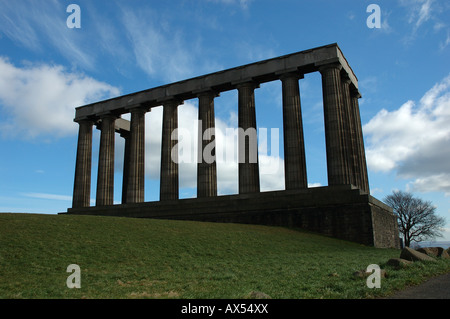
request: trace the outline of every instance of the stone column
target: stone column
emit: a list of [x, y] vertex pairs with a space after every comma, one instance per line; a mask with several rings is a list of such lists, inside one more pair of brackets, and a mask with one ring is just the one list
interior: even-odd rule
[[78, 121], [79, 127], [78, 141], [77, 150], [73, 197], [72, 206], [73, 208], [90, 207], [91, 174], [92, 156], [92, 135], [93, 121], [89, 120], [84, 120], [79, 122]]
[[130, 152], [130, 132], [128, 131], [124, 131], [120, 132], [120, 137], [121, 137], [125, 140], [124, 155], [123, 175], [122, 184], [122, 204], [126, 204], [127, 202], [128, 180], [129, 176]]
[[361, 182], [360, 188], [369, 194], [370, 192], [368, 174], [365, 153], [364, 141], [360, 116], [359, 104], [358, 99], [361, 97], [357, 89], [350, 89], [350, 94], [352, 110], [354, 121], [356, 140], [355, 144], [356, 146], [356, 151], [357, 161], [356, 159], [358, 169], [357, 172], [359, 176]]
[[97, 182], [96, 205], [97, 206], [113, 205], [114, 195], [114, 164], [115, 130], [115, 121], [116, 117], [112, 115], [106, 115], [101, 118], [101, 131], [99, 155], [98, 172]]
[[237, 85], [239, 99], [238, 104], [238, 120], [239, 132], [238, 136], [239, 172], [239, 194], [256, 193], [260, 191], [260, 184], [258, 160], [257, 130], [256, 123], [255, 99], [254, 90], [259, 86], [252, 82], [248, 82]]
[[179, 101], [172, 100], [164, 103], [163, 108], [162, 146], [161, 153], [161, 164], [160, 187], [160, 201], [178, 199], [179, 197], [179, 187], [178, 164], [178, 135], [172, 137], [173, 131], [178, 128], [178, 122], [177, 109], [180, 104]]
[[129, 142], [129, 159], [128, 164], [129, 168], [127, 182], [126, 203], [136, 203], [144, 201], [145, 167], [145, 116], [146, 110], [142, 108], [132, 108], [131, 113], [130, 133]]
[[360, 187], [356, 166], [357, 166], [356, 162], [357, 160], [355, 144], [356, 140], [352, 108], [350, 96], [350, 85], [351, 81], [349, 77], [346, 75], [341, 78], [342, 89], [343, 113], [343, 134], [342, 139], [343, 143], [344, 159], [346, 163], [347, 174], [349, 179], [349, 183], [355, 186]]
[[292, 73], [281, 75], [283, 102], [283, 123], [284, 145], [285, 177], [285, 190], [307, 188], [307, 176], [305, 150], [300, 99], [299, 80], [303, 75]]
[[218, 95], [213, 92], [205, 92], [198, 95], [199, 103], [199, 121], [198, 160], [197, 183], [197, 198], [217, 196], [217, 181], [216, 165], [215, 130], [214, 98]]
[[325, 129], [328, 181], [328, 185], [340, 185], [349, 184], [349, 178], [346, 165], [343, 142], [343, 117], [342, 88], [340, 71], [343, 67], [339, 64], [329, 64], [319, 67], [322, 77], [323, 101], [324, 107], [324, 119]]

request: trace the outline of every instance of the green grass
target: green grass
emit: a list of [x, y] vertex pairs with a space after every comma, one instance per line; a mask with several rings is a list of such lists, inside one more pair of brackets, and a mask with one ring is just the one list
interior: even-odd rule
[[[440, 260], [434, 263], [417, 263], [405, 269], [397, 270], [384, 266], [389, 259], [399, 257], [400, 251], [392, 249], [379, 249], [286, 228], [246, 225], [87, 216], [19, 214], [0, 214], [0, 298], [243, 298], [253, 291], [260, 291], [274, 298], [371, 298], [384, 296], [406, 286], [419, 283], [431, 276], [450, 271], [450, 260]], [[368, 289], [365, 279], [352, 276], [355, 271], [365, 269], [370, 264], [378, 264], [387, 271], [388, 277], [381, 280], [381, 289]], [[69, 275], [66, 271], [68, 264], [78, 264], [81, 269], [81, 289], [68, 289], [65, 281]]]

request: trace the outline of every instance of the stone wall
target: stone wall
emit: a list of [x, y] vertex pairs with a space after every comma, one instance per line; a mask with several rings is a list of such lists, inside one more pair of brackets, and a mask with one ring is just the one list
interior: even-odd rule
[[372, 210], [372, 219], [374, 242], [374, 246], [381, 247], [389, 247], [390, 243], [395, 242], [397, 243], [396, 248], [400, 248], [400, 243], [397, 216], [394, 214], [387, 213], [384, 209], [376, 205], [372, 205], [371, 212]]

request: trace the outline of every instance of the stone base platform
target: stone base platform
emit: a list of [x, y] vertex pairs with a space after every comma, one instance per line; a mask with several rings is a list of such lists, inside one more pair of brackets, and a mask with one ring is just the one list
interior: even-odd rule
[[145, 218], [203, 221], [214, 222], [255, 224], [299, 228], [333, 237], [380, 248], [400, 248], [399, 235], [397, 224], [397, 219], [391, 208], [370, 195], [350, 185], [311, 188], [299, 190], [261, 192], [254, 194], [226, 195], [207, 198], [197, 198], [115, 205], [102, 207], [70, 208], [66, 214], [92, 215]]

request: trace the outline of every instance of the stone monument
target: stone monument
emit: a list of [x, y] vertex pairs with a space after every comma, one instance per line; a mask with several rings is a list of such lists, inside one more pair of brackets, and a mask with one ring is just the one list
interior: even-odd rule
[[[357, 79], [337, 43], [320, 47], [217, 72], [98, 102], [76, 108], [75, 120], [79, 125], [79, 131], [72, 207], [68, 209], [67, 214], [100, 215], [260, 224], [302, 228], [334, 237], [377, 247], [399, 247], [397, 222], [391, 208], [374, 198], [370, 194], [358, 100], [360, 96]], [[178, 165], [171, 157], [171, 151], [176, 142], [170, 136], [178, 126], [177, 110], [185, 100], [199, 98], [199, 118], [202, 124], [199, 134], [203, 134], [207, 129], [215, 127], [214, 100], [222, 91], [238, 90], [239, 129], [257, 128], [255, 108], [255, 91], [261, 83], [280, 80], [282, 87], [285, 180], [285, 190], [280, 191], [260, 192], [258, 160], [249, 160], [248, 151], [256, 146], [256, 139], [239, 139], [239, 148], [245, 150], [244, 160], [239, 162], [239, 194], [217, 196], [216, 162], [209, 163], [202, 160], [198, 162], [197, 198], [179, 200]], [[322, 79], [328, 186], [308, 189], [299, 84], [304, 75], [313, 72], [320, 72]], [[144, 202], [145, 113], [158, 106], [163, 106], [160, 189], [160, 201]], [[125, 139], [122, 197], [122, 204], [114, 204], [114, 164], [115, 132]], [[94, 125], [101, 131], [95, 206], [90, 206], [92, 150], [92, 133]], [[120, 117], [125, 113], [131, 113], [130, 122]], [[200, 143], [198, 147], [205, 148], [207, 143]]]

